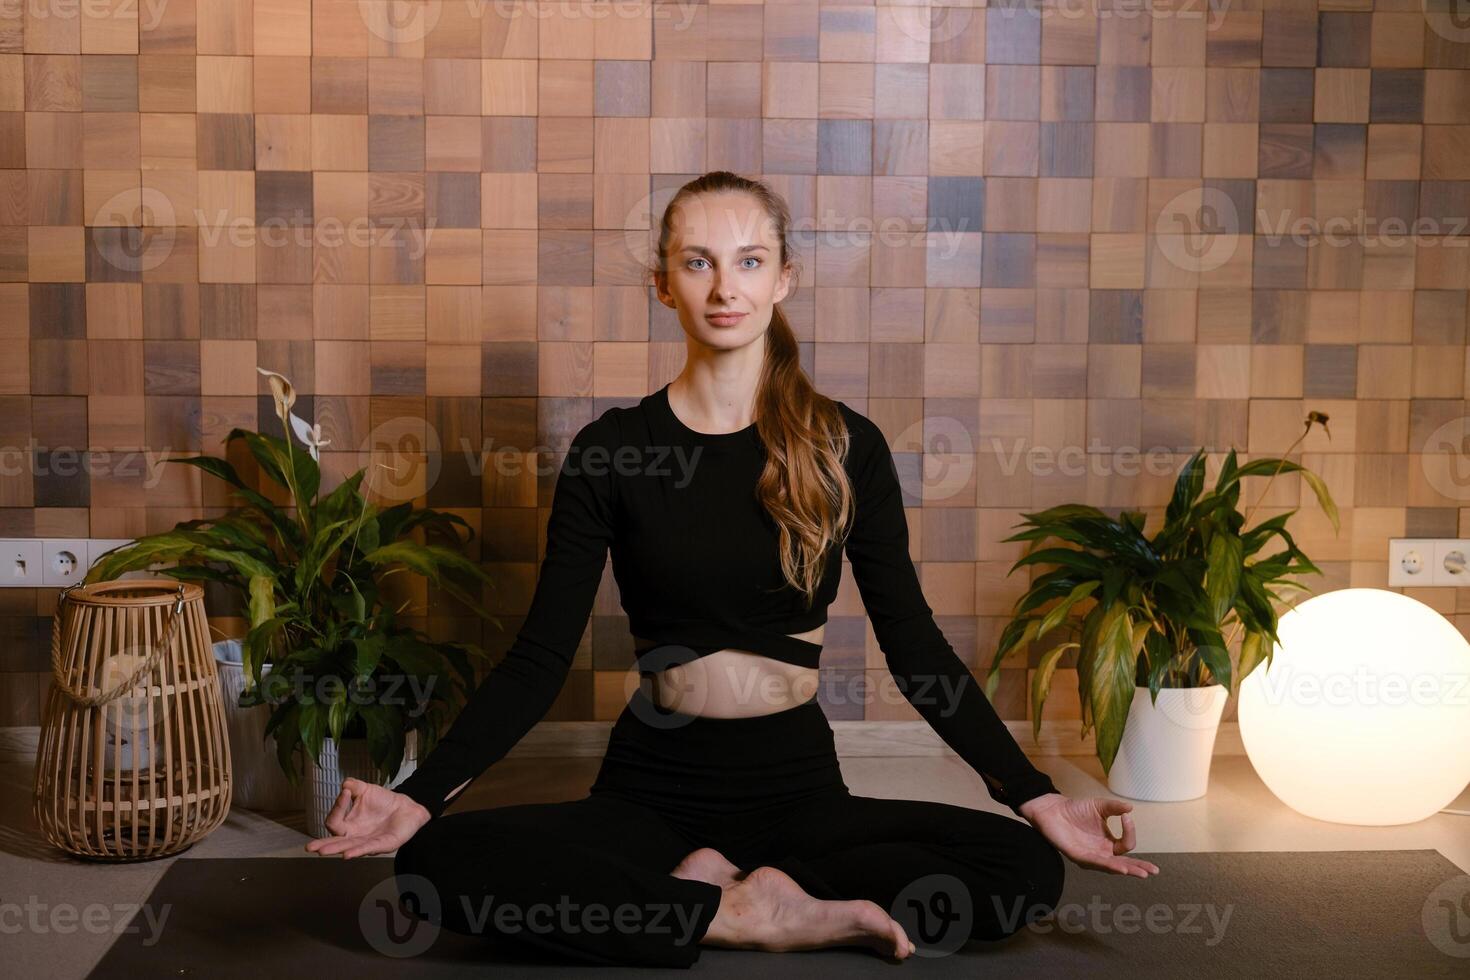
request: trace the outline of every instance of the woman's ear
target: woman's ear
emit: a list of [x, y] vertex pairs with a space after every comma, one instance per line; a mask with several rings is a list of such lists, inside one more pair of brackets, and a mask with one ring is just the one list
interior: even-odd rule
[[773, 298], [773, 303], [782, 301], [788, 295], [790, 291], [792, 279], [792, 270], [789, 264], [782, 269]]
[[652, 275], [657, 297], [662, 304], [671, 309], [676, 308], [671, 292], [668, 287], [668, 277], [666, 272], [656, 272]]

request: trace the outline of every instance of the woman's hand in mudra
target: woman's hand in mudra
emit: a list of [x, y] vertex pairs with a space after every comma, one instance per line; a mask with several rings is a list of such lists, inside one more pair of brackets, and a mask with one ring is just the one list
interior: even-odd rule
[[[1022, 815], [1064, 855], [1082, 867], [1145, 878], [1159, 872], [1159, 866], [1141, 859], [1121, 856], [1135, 847], [1135, 833], [1131, 816], [1132, 804], [1107, 797], [1070, 798], [1059, 793], [1050, 793], [1028, 801], [1019, 807]], [[1108, 824], [1108, 817], [1121, 816], [1122, 836], [1116, 838]]]
[[348, 777], [324, 823], [333, 836], [311, 840], [305, 845], [305, 850], [327, 856], [341, 854], [344, 859], [393, 851], [408, 841], [431, 817], [429, 811], [410, 797], [382, 786]]

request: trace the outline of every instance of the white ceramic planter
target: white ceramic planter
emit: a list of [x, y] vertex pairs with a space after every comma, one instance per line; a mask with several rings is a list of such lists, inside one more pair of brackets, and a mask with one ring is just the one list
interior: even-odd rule
[[1136, 687], [1118, 752], [1109, 773], [1108, 787], [1117, 796], [1150, 801], [1181, 801], [1202, 797], [1207, 789], [1213, 747], [1228, 693], [1224, 686], [1217, 684], [1196, 688], [1161, 688], [1155, 705], [1148, 687]]
[[[328, 736], [323, 743], [320, 766], [302, 749], [306, 757], [307, 813], [307, 831], [312, 837], [321, 838], [331, 836], [325, 825], [326, 820], [346, 778], [353, 777], [372, 783], [377, 781], [366, 738], [344, 738], [340, 744]], [[408, 732], [405, 742], [405, 755], [396, 777], [386, 785], [391, 790], [409, 777], [416, 769], [416, 732]]]
[[[278, 761], [274, 736], [267, 738], [264, 733], [272, 711], [268, 704], [242, 708], [237, 704], [245, 683], [239, 638], [215, 642], [213, 648], [222, 694], [234, 776], [233, 805], [260, 810], [298, 810], [303, 808], [306, 794], [304, 783], [292, 786]], [[268, 676], [271, 664], [263, 664], [262, 677]]]

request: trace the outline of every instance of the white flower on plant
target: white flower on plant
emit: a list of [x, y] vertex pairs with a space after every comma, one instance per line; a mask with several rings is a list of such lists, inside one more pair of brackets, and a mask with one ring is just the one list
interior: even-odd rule
[[319, 448], [330, 444], [330, 439], [322, 439], [322, 432], [320, 424], [309, 424], [293, 413], [290, 417], [290, 424], [298, 439], [306, 445], [311, 456], [314, 460], [319, 462]]
[[284, 427], [287, 423], [289, 411], [296, 401], [296, 393], [290, 381], [285, 376], [261, 367], [257, 367], [257, 372], [267, 378], [276, 406], [276, 412]]
[[321, 446], [330, 445], [330, 440], [322, 439], [322, 432], [319, 424], [308, 425], [305, 421], [289, 411], [296, 401], [296, 393], [290, 381], [285, 376], [261, 367], [257, 367], [258, 373], [267, 378], [276, 406], [276, 413], [284, 426], [294, 433], [301, 442], [306, 445], [313, 459], [319, 462], [319, 450]]

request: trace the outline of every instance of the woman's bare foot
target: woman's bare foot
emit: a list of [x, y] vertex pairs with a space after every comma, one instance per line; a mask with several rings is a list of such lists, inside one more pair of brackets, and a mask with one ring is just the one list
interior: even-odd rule
[[791, 877], [774, 867], [762, 866], [751, 871], [741, 880], [724, 886], [720, 907], [701, 942], [714, 946], [781, 952], [851, 945], [865, 946], [901, 960], [915, 951], [901, 925], [874, 902], [863, 900], [822, 901], [805, 892]]
[[676, 877], [701, 881], [722, 886], [734, 884], [745, 876], [745, 872], [726, 858], [722, 853], [713, 848], [703, 847], [690, 852], [670, 874]]

